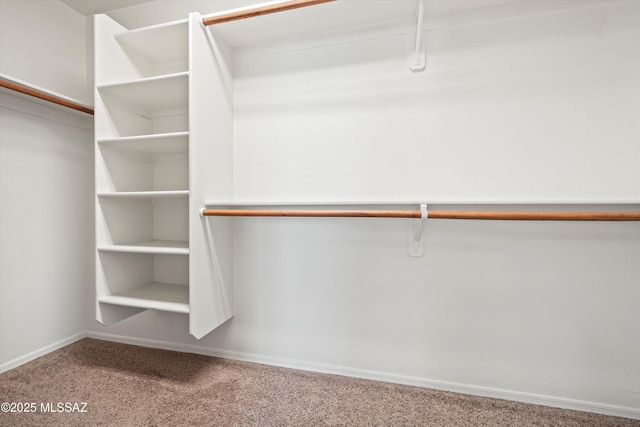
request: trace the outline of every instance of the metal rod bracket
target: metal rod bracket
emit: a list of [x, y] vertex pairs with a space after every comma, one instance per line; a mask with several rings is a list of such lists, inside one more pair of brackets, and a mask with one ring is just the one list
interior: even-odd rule
[[409, 227], [408, 234], [407, 247], [409, 256], [414, 257], [422, 257], [424, 254], [424, 227], [429, 216], [427, 204], [421, 204], [420, 206], [421, 218], [412, 219]]
[[418, 0], [418, 3], [416, 17], [416, 25], [415, 48], [414, 52], [411, 54], [409, 62], [409, 67], [412, 72], [420, 72], [425, 70], [426, 66], [426, 54], [423, 41], [424, 35], [424, 0]]

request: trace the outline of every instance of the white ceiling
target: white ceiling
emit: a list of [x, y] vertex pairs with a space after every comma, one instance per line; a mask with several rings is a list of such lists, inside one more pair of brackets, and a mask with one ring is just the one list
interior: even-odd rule
[[86, 16], [104, 13], [114, 10], [136, 5], [147, 2], [154, 1], [152, 0], [60, 0], [82, 15]]

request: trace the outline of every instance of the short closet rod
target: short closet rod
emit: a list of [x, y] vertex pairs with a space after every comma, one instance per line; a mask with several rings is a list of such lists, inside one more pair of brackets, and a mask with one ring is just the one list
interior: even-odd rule
[[[479, 220], [505, 220], [528, 221], [640, 221], [640, 212], [484, 212], [462, 211], [428, 211], [428, 219], [456, 219]], [[421, 210], [292, 210], [248, 209], [202, 209], [203, 216], [248, 217], [355, 217], [378, 218], [422, 218]]]
[[41, 99], [52, 103], [82, 112], [87, 114], [94, 115], [94, 110], [74, 102], [48, 93], [17, 82], [12, 81], [3, 77], [0, 77], [0, 86], [20, 93]]
[[[407, 210], [288, 210], [242, 209], [203, 209], [201, 215], [208, 216], [229, 216], [252, 217], [357, 217], [400, 218], [416, 218], [415, 211]], [[417, 218], [420, 218], [421, 212], [417, 210]]]
[[337, 0], [293, 0], [289, 1], [275, 1], [256, 5], [244, 8], [235, 9], [230, 11], [222, 12], [204, 16], [202, 20], [203, 25], [207, 26], [237, 20], [290, 10], [319, 4], [336, 1]]

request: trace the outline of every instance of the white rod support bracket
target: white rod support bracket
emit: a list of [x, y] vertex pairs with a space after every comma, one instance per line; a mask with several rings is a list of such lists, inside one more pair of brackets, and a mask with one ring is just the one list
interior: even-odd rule
[[416, 26], [415, 49], [410, 57], [409, 64], [410, 71], [417, 72], [424, 71], [426, 67], [426, 56], [425, 47], [423, 42], [424, 34], [424, 0], [418, 0], [416, 19]]
[[428, 218], [428, 208], [427, 204], [420, 204], [421, 218], [412, 219], [408, 232], [408, 239], [407, 245], [409, 257], [420, 257], [424, 255], [424, 227]]

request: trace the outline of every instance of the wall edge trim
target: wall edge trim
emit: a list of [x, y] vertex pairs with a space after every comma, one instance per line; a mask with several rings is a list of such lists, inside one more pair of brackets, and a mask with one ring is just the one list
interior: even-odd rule
[[87, 332], [85, 331], [71, 336], [58, 341], [34, 351], [22, 356], [18, 357], [0, 365], [0, 374], [8, 371], [38, 358], [52, 352], [67, 346], [87, 337]]

